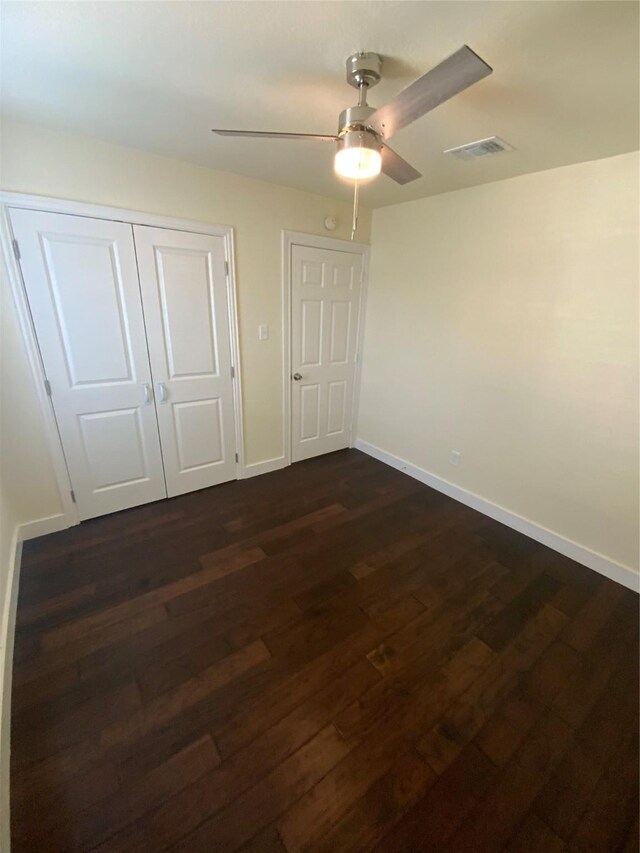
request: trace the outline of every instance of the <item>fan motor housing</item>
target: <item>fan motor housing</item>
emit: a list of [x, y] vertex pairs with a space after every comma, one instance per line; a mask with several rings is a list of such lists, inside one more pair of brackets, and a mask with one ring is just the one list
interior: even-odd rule
[[376, 112], [375, 108], [368, 106], [354, 106], [346, 109], [340, 114], [338, 132], [340, 135], [349, 130], [359, 128], [368, 129], [368, 120], [371, 115]]
[[372, 149], [378, 151], [382, 149], [382, 144], [378, 135], [373, 132], [362, 127], [353, 127], [346, 130], [340, 134], [340, 138], [338, 145], [338, 149], [351, 148], [361, 148]]

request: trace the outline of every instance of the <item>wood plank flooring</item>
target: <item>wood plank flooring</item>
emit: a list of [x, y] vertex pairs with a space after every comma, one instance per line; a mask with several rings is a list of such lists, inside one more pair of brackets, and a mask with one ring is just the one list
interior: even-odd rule
[[352, 449], [308, 461], [279, 472], [108, 516], [25, 545], [19, 598], [12, 707], [12, 832], [14, 853], [138, 853], [218, 851], [499, 851], [537, 853], [638, 851], [638, 601], [633, 593]]

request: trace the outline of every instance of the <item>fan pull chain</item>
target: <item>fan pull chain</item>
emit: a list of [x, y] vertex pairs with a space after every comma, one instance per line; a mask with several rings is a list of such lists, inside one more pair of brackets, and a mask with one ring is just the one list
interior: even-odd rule
[[[358, 219], [359, 189], [359, 181], [356, 177], [354, 185], [354, 197], [351, 236], [349, 240], [353, 241], [357, 229]], [[361, 100], [362, 98], [362, 93], [365, 92], [365, 104], [366, 102], [366, 87], [360, 87]], [[360, 151], [362, 151], [363, 141], [363, 135], [361, 132], [360, 137]]]
[[353, 211], [352, 224], [351, 235], [350, 239], [353, 241], [357, 229], [358, 219], [359, 186], [359, 181], [360, 180], [356, 179], [354, 185], [354, 198]]

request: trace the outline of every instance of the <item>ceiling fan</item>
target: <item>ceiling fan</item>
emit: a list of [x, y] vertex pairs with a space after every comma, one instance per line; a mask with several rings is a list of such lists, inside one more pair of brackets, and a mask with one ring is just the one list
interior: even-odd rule
[[382, 57], [374, 53], [355, 53], [346, 60], [347, 82], [359, 91], [358, 104], [340, 113], [338, 134], [334, 135], [214, 129], [214, 133], [222, 136], [271, 138], [333, 142], [338, 144], [335, 162], [336, 173], [351, 179], [364, 179], [373, 177], [381, 171], [401, 185], [421, 177], [419, 173], [385, 143], [396, 133], [445, 101], [492, 73], [492, 68], [473, 51], [466, 44], [434, 68], [419, 78], [402, 91], [388, 104], [377, 109], [367, 105], [367, 92], [381, 80]]
[[356, 225], [358, 182], [375, 176], [382, 172], [402, 185], [421, 177], [420, 173], [387, 145], [387, 140], [399, 131], [450, 98], [492, 73], [492, 68], [473, 51], [465, 45], [402, 91], [389, 103], [377, 109], [367, 104], [367, 92], [381, 80], [382, 59], [378, 54], [367, 52], [354, 53], [346, 60], [347, 82], [359, 91], [358, 104], [344, 110], [339, 116], [339, 129], [336, 135], [213, 129], [220, 136], [271, 138], [320, 141], [338, 143], [333, 167], [339, 175], [356, 181], [352, 238]]

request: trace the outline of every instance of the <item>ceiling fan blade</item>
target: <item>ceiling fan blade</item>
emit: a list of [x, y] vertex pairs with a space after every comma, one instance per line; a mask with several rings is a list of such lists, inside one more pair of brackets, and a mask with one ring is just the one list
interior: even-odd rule
[[382, 162], [382, 172], [399, 184], [403, 185], [423, 176], [392, 149], [386, 145], [383, 145], [381, 150]]
[[338, 136], [332, 135], [305, 134], [297, 133], [272, 132], [254, 131], [214, 129], [211, 131], [221, 136], [242, 137], [275, 138], [283, 139], [308, 140], [334, 142], [338, 140]]
[[389, 103], [371, 114], [368, 124], [388, 139], [400, 130], [453, 96], [492, 73], [493, 69], [473, 51], [465, 45], [434, 68], [408, 86]]

